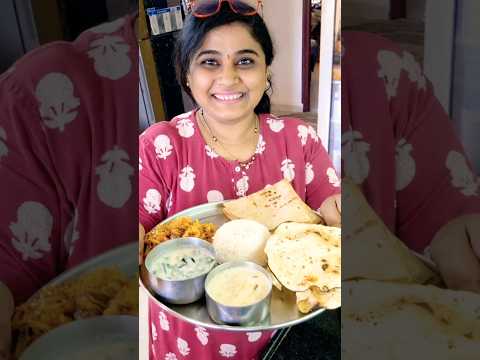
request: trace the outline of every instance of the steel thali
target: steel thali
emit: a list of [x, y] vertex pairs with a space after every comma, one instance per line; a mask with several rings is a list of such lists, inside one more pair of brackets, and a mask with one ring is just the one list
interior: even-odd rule
[[[303, 314], [298, 310], [296, 302], [296, 296], [294, 292], [286, 291], [280, 291], [274, 287], [273, 288], [270, 310], [270, 316], [263, 322], [253, 326], [232, 326], [216, 324], [209, 317], [206, 306], [205, 298], [191, 304], [185, 305], [175, 305], [164, 303], [157, 298], [151, 290], [147, 287], [142, 279], [146, 276], [147, 272], [146, 268], [142, 266], [140, 274], [140, 280], [141, 286], [147, 293], [149, 298], [155, 302], [162, 310], [187, 322], [210, 329], [214, 329], [230, 331], [259, 331], [272, 330], [290, 327], [309, 320], [321, 314], [325, 309], [319, 309], [307, 314]], [[203, 223], [211, 223], [220, 226], [229, 220], [223, 215], [222, 208], [223, 202], [216, 202], [197, 206], [180, 212], [162, 222], [162, 224], [166, 223], [179, 217], [190, 217], [193, 219], [197, 219]]]

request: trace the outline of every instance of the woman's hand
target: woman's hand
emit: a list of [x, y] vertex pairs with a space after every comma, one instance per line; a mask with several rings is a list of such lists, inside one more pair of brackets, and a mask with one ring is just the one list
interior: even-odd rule
[[438, 267], [447, 287], [452, 289], [463, 290], [467, 290], [480, 293], [480, 214], [473, 214], [459, 217], [442, 227], [435, 236], [430, 246], [432, 258]]
[[0, 281], [0, 360], [5, 360], [10, 358], [11, 334], [11, 320], [14, 310], [14, 303], [12, 295], [9, 289]]
[[143, 226], [139, 223], [139, 265], [141, 265], [143, 264], [143, 260], [144, 244], [145, 230]]
[[338, 194], [331, 196], [326, 199], [318, 210], [320, 215], [325, 221], [327, 226], [340, 226], [341, 222], [341, 194]]

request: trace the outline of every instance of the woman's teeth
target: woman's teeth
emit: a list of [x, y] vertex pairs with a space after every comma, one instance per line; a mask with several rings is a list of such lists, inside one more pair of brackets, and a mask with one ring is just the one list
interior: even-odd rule
[[224, 95], [218, 94], [214, 94], [213, 96], [218, 99], [224, 101], [229, 101], [236, 100], [242, 97], [243, 95], [243, 93], [237, 93], [239, 94]]

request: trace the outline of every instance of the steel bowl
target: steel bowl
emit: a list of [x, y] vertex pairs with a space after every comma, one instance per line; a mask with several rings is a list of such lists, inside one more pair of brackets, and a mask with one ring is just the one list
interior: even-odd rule
[[198, 300], [204, 296], [204, 284], [208, 271], [193, 278], [182, 280], [166, 280], [156, 276], [150, 272], [152, 265], [160, 256], [174, 248], [192, 246], [206, 249], [215, 259], [215, 252], [213, 247], [210, 243], [199, 238], [191, 237], [185, 237], [166, 241], [158, 245], [147, 255], [142, 268], [142, 278], [146, 285], [153, 291], [163, 300], [172, 304], [189, 304]]
[[264, 274], [269, 283], [269, 290], [266, 296], [261, 300], [252, 304], [244, 306], [228, 306], [220, 303], [215, 300], [209, 295], [208, 290], [205, 290], [207, 310], [209, 315], [213, 321], [219, 324], [241, 326], [250, 326], [262, 323], [270, 314], [270, 307], [272, 292], [272, 283], [270, 275], [264, 268], [252, 262], [246, 261], [236, 261], [234, 262], [228, 262], [218, 266], [211, 271], [206, 278], [205, 283], [205, 289], [207, 289], [209, 283], [217, 274], [230, 268], [239, 267], [255, 269]]

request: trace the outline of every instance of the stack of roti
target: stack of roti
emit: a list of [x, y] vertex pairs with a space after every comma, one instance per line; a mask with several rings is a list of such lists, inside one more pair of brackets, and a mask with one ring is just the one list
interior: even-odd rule
[[268, 260], [268, 266], [280, 283], [286, 288], [296, 293], [298, 307], [301, 312], [307, 313], [318, 307], [330, 309], [339, 307], [341, 303], [341, 260], [340, 229], [319, 225], [295, 223], [282, 223], [267, 241], [265, 249]]
[[350, 181], [342, 181], [342, 193], [348, 205], [344, 207], [343, 230], [344, 257], [342, 287], [344, 292], [342, 315], [342, 358], [347, 360], [360, 358], [398, 360], [402, 359], [469, 360], [480, 359], [480, 295], [468, 292], [450, 290], [437, 286], [441, 284], [440, 276], [404, 246], [384, 225], [368, 204], [358, 188]]
[[262, 190], [245, 197], [225, 203], [223, 209], [225, 216], [231, 220], [236, 219], [247, 219], [254, 220], [265, 225], [269, 230], [273, 230], [279, 225], [287, 221], [312, 224], [317, 224], [322, 222], [321, 217], [308, 207], [298, 195], [287, 180], [283, 180], [273, 185], [266, 187]]

